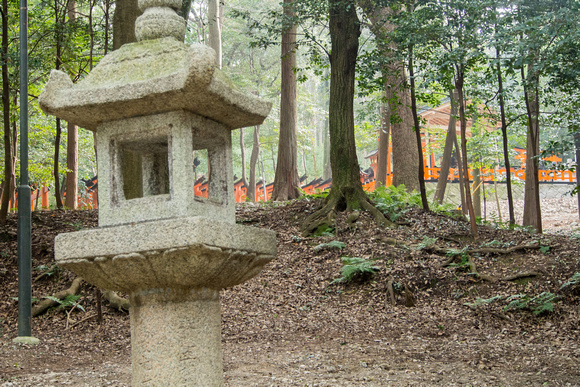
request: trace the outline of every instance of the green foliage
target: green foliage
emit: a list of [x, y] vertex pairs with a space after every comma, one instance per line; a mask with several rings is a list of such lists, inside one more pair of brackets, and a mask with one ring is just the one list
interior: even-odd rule
[[532, 311], [534, 315], [539, 315], [545, 312], [553, 312], [554, 303], [558, 301], [559, 297], [550, 292], [544, 292], [534, 297], [531, 297], [525, 294], [519, 294], [508, 297], [509, 304], [503, 309], [506, 311], [513, 309], [526, 309]]
[[560, 290], [562, 290], [566, 288], [566, 287], [578, 285], [580, 284], [580, 272], [577, 272], [566, 282], [560, 287]]
[[62, 272], [62, 268], [56, 264], [51, 266], [44, 265], [40, 265], [34, 268], [34, 270], [39, 271], [44, 273], [41, 274], [48, 276], [52, 276], [56, 274], [60, 274]]
[[418, 244], [416, 248], [417, 250], [421, 250], [434, 244], [437, 240], [437, 238], [433, 238], [426, 236], [424, 236], [423, 241], [419, 244]]
[[399, 218], [406, 212], [413, 207], [418, 207], [422, 205], [420, 193], [414, 191], [411, 193], [407, 192], [404, 185], [394, 186], [393, 185], [386, 187], [382, 186], [376, 189], [373, 193], [369, 194], [378, 209], [387, 214], [392, 221], [395, 221]]
[[59, 304], [60, 305], [56, 308], [58, 309], [75, 308], [75, 307], [83, 311], [84, 312], [85, 310], [83, 306], [79, 304], [78, 305], [78, 301], [81, 297], [81, 295], [69, 295], [63, 299], [62, 300], [56, 297], [52, 296], [46, 296], [43, 298], [49, 299]]
[[300, 199], [305, 199], [303, 198], [310, 199], [324, 199], [328, 196], [329, 192], [329, 190], [323, 190], [325, 191], [320, 190], [316, 190], [316, 192], [312, 194], [305, 194], [300, 197]]
[[326, 224], [322, 224], [314, 231], [312, 235], [316, 237], [324, 236], [325, 237], [334, 237], [334, 228]]
[[331, 282], [331, 284], [342, 282], [351, 282], [354, 278], [372, 274], [379, 270], [379, 267], [373, 265], [376, 261], [376, 259], [368, 259], [357, 257], [342, 257], [343, 266], [341, 270], [341, 277], [336, 279]]
[[345, 243], [335, 240], [334, 240], [327, 243], [323, 243], [318, 245], [313, 248], [314, 252], [319, 252], [326, 249], [337, 249], [341, 250], [346, 247]]

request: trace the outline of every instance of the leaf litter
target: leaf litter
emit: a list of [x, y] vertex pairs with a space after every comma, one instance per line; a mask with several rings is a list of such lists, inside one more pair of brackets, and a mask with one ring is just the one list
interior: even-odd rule
[[[346, 222], [348, 214], [339, 214], [334, 232], [318, 237], [302, 237], [299, 223], [321, 203], [306, 199], [286, 203], [261, 205], [243, 204], [237, 207], [238, 223], [276, 230], [278, 238], [278, 257], [252, 280], [222, 292], [222, 334], [225, 380], [227, 386], [314, 386], [457, 385], [577, 385], [580, 378], [580, 292], [573, 277], [580, 271], [580, 245], [573, 232], [539, 235], [520, 230], [510, 231], [483, 226], [477, 242], [470, 238], [468, 223], [417, 209], [404, 212], [405, 225], [396, 229], [381, 229], [363, 212], [354, 225]], [[11, 342], [17, 331], [16, 216], [11, 216], [7, 225], [0, 228], [0, 386], [74, 385], [79, 386], [130, 386], [130, 336], [128, 315], [103, 306], [103, 324], [96, 323], [96, 289], [84, 282], [78, 302], [85, 310], [53, 310], [33, 320], [33, 334], [42, 340], [37, 347], [17, 346]], [[69, 287], [75, 274], [54, 268], [53, 238], [56, 234], [96, 226], [96, 211], [36, 212], [33, 221], [33, 265], [34, 270], [33, 297], [41, 299]], [[526, 245], [549, 246], [549, 249], [529, 248], [503, 253], [470, 253], [477, 271], [495, 280], [490, 282], [475, 275], [458, 257], [452, 266], [443, 264], [450, 258], [441, 251], [482, 251], [486, 248], [505, 249]], [[342, 275], [343, 257], [356, 257], [372, 261], [378, 270], [355, 281], [331, 283]], [[526, 306], [506, 308], [510, 299], [531, 300], [545, 293], [557, 296], [551, 308], [536, 314]], [[411, 292], [416, 306], [406, 307], [406, 291]], [[387, 284], [391, 283], [396, 305], [391, 305]]]

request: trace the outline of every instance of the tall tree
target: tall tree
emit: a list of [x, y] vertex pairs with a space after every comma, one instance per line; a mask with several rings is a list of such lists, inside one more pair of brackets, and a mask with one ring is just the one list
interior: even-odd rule
[[113, 50], [117, 49], [126, 43], [136, 42], [135, 27], [135, 21], [142, 13], [139, 8], [137, 0], [117, 0], [115, 6], [115, 11], [113, 17]]
[[506, 116], [504, 98], [504, 94], [502, 70], [500, 53], [500, 49], [496, 45], [496, 68], [498, 83], [498, 94], [500, 110], [502, 140], [504, 163], [506, 170], [506, 184], [508, 203], [509, 222], [511, 226], [515, 225], [515, 220], [513, 199], [511, 177], [511, 168], [509, 156], [509, 151]]
[[528, 120], [526, 148], [526, 171], [524, 197], [523, 226], [532, 226], [538, 233], [542, 233], [542, 224], [540, 202], [538, 167], [540, 125], [539, 120], [539, 74], [534, 70], [532, 62], [527, 67], [528, 73], [526, 76], [523, 65], [521, 71], [522, 80], [524, 84], [524, 96]]
[[450, 91], [450, 116], [447, 130], [443, 156], [440, 170], [440, 174], [436, 188], [434, 198], [439, 204], [443, 203], [450, 167], [453, 148], [456, 137], [457, 95], [457, 91]]
[[419, 163], [417, 173], [419, 183], [423, 209], [428, 211], [429, 207], [426, 190], [424, 176], [424, 161], [421, 134], [421, 127], [419, 122], [416, 103], [415, 88], [414, 62], [413, 53], [413, 45], [409, 49], [408, 69], [409, 67], [410, 83], [411, 105], [414, 123], [414, 129], [416, 140]]
[[[78, 193], [78, 129], [76, 125], [67, 122], [67, 162], [66, 185], [66, 193], [65, 206], [70, 209], [77, 209]], [[75, 23], [77, 14], [76, 5], [76, 1], [70, 0], [67, 5], [68, 23], [73, 24]], [[92, 49], [92, 44], [90, 48]]]
[[[377, 46], [382, 58], [382, 72], [385, 88], [385, 104], [383, 108], [383, 122], [386, 128], [379, 135], [379, 160], [377, 166], [380, 170], [379, 179], [386, 179], [386, 164], [389, 144], [381, 143], [381, 134], [383, 141], [388, 140], [389, 136], [385, 131], [390, 133], [392, 144], [392, 163], [393, 185], [398, 186], [403, 184], [408, 191], [419, 190], [420, 186], [417, 171], [420, 166], [420, 161], [416, 156], [415, 134], [413, 130], [414, 120], [411, 108], [411, 97], [403, 57], [398, 54], [397, 45], [392, 35], [397, 27], [393, 21], [400, 12], [401, 5], [394, 2], [388, 6], [377, 6], [374, 1], [362, 1], [362, 6], [371, 23], [371, 29], [377, 40]], [[385, 173], [383, 178], [383, 169]]]
[[391, 113], [389, 104], [387, 103], [382, 104], [380, 114], [381, 118], [379, 132], [377, 156], [377, 176], [375, 176], [376, 186], [387, 186], [387, 173], [388, 159], [390, 156], [389, 150], [390, 144], [390, 117]]
[[331, 62], [329, 123], [330, 131], [332, 178], [333, 184], [322, 208], [309, 216], [302, 227], [303, 232], [309, 233], [321, 227], [332, 226], [335, 212], [362, 208], [370, 212], [379, 223], [386, 225], [391, 224], [380, 211], [371, 204], [362, 187], [360, 179], [360, 170], [355, 147], [353, 102], [355, 89], [355, 74], [359, 43], [360, 25], [354, 0], [329, 0], [329, 24], [331, 43], [330, 64]]
[[[55, 69], [60, 70], [62, 63], [62, 52], [64, 41], [64, 29], [67, 7], [61, 7], [58, 0], [54, 0], [53, 4], [54, 18], [54, 25], [55, 45], [56, 43], [55, 52], [56, 57], [55, 62]], [[55, 118], [56, 131], [55, 142], [54, 146], [53, 169], [56, 205], [58, 209], [62, 209], [63, 207], [60, 178], [59, 168], [62, 127], [60, 118]]]
[[297, 166], [297, 110], [296, 77], [295, 71], [296, 65], [296, 24], [292, 21], [294, 17], [293, 0], [284, 0], [283, 8], [286, 24], [282, 34], [281, 51], [281, 91], [280, 114], [280, 130], [278, 146], [278, 154], [272, 200], [283, 201], [296, 198], [300, 195], [299, 186], [299, 178]]
[[221, 70], [222, 66], [222, 16], [220, 13], [220, 0], [208, 0], [208, 29], [209, 35], [208, 44], [216, 53], [216, 64]]
[[1, 18], [2, 22], [1, 70], [2, 74], [2, 95], [4, 146], [4, 180], [2, 190], [0, 208], [0, 224], [5, 223], [9, 207], [11, 192], [15, 189], [12, 185], [14, 169], [12, 162], [11, 148], [12, 148], [10, 131], [10, 90], [8, 64], [8, 50], [9, 46], [8, 25], [8, 0], [2, 0]]
[[260, 149], [260, 125], [256, 125], [254, 128], [253, 139], [253, 143], [252, 150], [250, 158], [250, 171], [249, 186], [247, 186], [247, 196], [251, 202], [256, 202], [257, 198], [256, 191], [256, 180], [257, 162], [259, 157]]

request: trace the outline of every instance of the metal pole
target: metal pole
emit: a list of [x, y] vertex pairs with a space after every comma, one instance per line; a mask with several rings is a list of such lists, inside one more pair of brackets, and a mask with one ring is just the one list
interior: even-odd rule
[[18, 263], [19, 297], [18, 333], [19, 337], [31, 337], [31, 299], [32, 295], [31, 288], [31, 193], [28, 178], [28, 51], [28, 36], [27, 32], [28, 24], [27, 0], [20, 0], [20, 184], [18, 188]]

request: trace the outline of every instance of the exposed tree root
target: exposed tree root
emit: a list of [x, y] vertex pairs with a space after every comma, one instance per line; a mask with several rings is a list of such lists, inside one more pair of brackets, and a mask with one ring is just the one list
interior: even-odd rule
[[395, 247], [402, 247], [408, 249], [410, 245], [398, 239], [394, 238], [387, 237], [381, 236], [379, 239], [386, 243]]
[[[529, 249], [538, 249], [542, 246], [535, 244], [527, 244], [523, 245], [514, 246], [509, 248], [489, 248], [491, 247], [479, 248], [467, 249], [462, 252], [470, 254], [509, 254], [517, 251]], [[429, 252], [440, 255], [452, 254], [457, 251], [457, 249], [443, 248], [436, 245], [429, 245], [431, 246], [424, 247], [423, 250]], [[406, 245], [410, 248], [416, 247], [419, 245]], [[447, 263], [442, 266], [447, 265], [453, 261], [453, 258]], [[400, 244], [404, 244], [402, 241]]]
[[[61, 291], [53, 295], [53, 297], [62, 300], [69, 296], [77, 294], [79, 292], [81, 284], [83, 280], [81, 277], [76, 277], [73, 281], [71, 285], [68, 289]], [[45, 299], [38, 303], [32, 310], [32, 317], [35, 317], [44, 313], [49, 309], [58, 305], [58, 302], [51, 299]]]
[[470, 268], [470, 272], [479, 278], [486, 281], [491, 282], [496, 282], [495, 278], [491, 276], [479, 273], [471, 255], [468, 255], [468, 263]]
[[337, 212], [352, 211], [362, 209], [368, 212], [375, 220], [380, 225], [393, 228], [398, 226], [386, 218], [381, 211], [376, 208], [370, 201], [362, 189], [363, 188], [356, 189], [348, 188], [340, 190], [332, 188], [322, 207], [306, 218], [301, 229], [304, 236], [310, 235], [323, 227], [333, 228], [336, 215]]
[[541, 246], [537, 244], [528, 244], [524, 245], [520, 245], [507, 248], [504, 249], [500, 248], [489, 248], [491, 247], [472, 249], [468, 250], [469, 253], [492, 254], [509, 254], [517, 251], [529, 249], [539, 249]]
[[119, 311], [128, 311], [130, 306], [129, 300], [119, 296], [113, 291], [107, 290], [102, 293], [104, 299], [108, 301], [110, 307]]
[[503, 278], [503, 281], [512, 281], [520, 279], [525, 278], [540, 276], [542, 274], [540, 273], [531, 271], [529, 272], [525, 272], [519, 273]]

